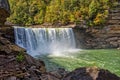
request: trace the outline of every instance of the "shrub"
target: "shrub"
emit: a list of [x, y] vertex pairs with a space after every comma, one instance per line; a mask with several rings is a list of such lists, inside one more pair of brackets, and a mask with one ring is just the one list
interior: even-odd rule
[[25, 58], [23, 52], [19, 52], [19, 53], [16, 57], [16, 59], [18, 62], [22, 62]]

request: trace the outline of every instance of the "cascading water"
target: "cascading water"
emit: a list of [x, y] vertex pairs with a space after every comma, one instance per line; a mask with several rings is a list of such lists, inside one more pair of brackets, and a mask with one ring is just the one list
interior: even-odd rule
[[75, 40], [73, 30], [72, 32], [72, 28], [30, 28], [18, 27], [14, 27], [15, 37], [15, 43], [20, 46], [26, 49], [28, 53], [34, 56], [34, 55], [45, 54], [52, 54], [50, 53], [54, 54], [52, 53], [57, 54], [63, 52], [69, 51], [76, 48]]

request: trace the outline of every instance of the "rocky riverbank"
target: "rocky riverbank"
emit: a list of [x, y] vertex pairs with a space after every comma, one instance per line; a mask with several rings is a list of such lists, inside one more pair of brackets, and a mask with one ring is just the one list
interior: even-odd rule
[[43, 61], [34, 59], [34, 58], [29, 55], [28, 55], [24, 49], [19, 47], [13, 43], [9, 41], [9, 40], [2, 36], [6, 34], [2, 33], [1, 29], [0, 32], [0, 80], [21, 80], [19, 79], [26, 80], [38, 80], [40, 79], [40, 75], [45, 72], [46, 72], [45, 65]]

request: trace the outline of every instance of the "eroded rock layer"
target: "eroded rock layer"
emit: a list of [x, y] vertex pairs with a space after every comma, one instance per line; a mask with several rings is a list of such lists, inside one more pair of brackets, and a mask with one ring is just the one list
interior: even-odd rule
[[81, 28], [74, 29], [75, 34], [76, 38], [76, 41], [78, 45], [77, 47], [82, 48], [88, 48], [92, 49], [95, 48], [99, 49], [108, 48], [116, 48], [120, 49], [120, 3], [117, 3], [119, 4], [115, 7], [109, 10], [109, 16], [107, 22], [104, 27], [98, 26], [100, 27], [92, 27], [91, 29], [91, 27], [84, 29], [86, 28], [79, 29]]

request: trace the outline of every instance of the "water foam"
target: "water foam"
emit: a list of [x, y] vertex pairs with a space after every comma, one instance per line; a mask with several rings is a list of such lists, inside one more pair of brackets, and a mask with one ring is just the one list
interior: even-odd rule
[[76, 45], [74, 35], [72, 28], [29, 28], [19, 27], [15, 26], [14, 28], [15, 36], [15, 43], [20, 46], [26, 49], [29, 54], [33, 56], [38, 55], [44, 54], [45, 55], [49, 54], [58, 56], [63, 55], [65, 54], [63, 53], [68, 53], [76, 51], [75, 48], [76, 50]]

